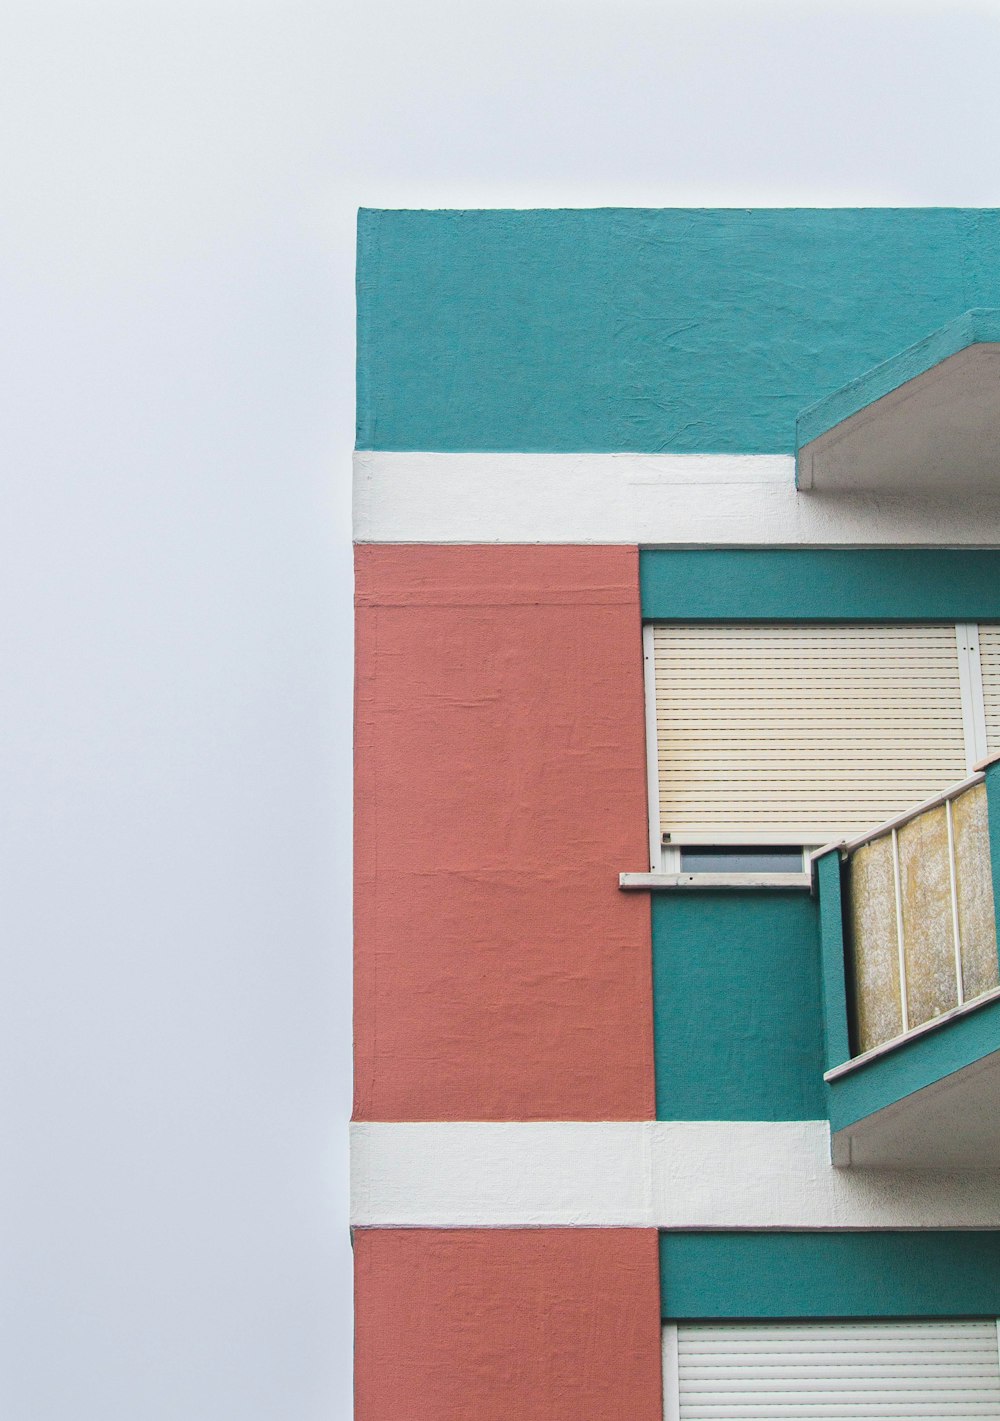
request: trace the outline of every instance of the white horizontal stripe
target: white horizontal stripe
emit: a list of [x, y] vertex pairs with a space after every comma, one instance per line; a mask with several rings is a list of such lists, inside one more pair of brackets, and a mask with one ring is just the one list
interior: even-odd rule
[[958, 500], [946, 489], [939, 495], [799, 492], [794, 485], [794, 459], [787, 455], [466, 453], [360, 451], [355, 454], [354, 535], [358, 542], [501, 543], [614, 543], [671, 546], [698, 545], [858, 546], [863, 545], [1000, 545], [1000, 496]]
[[1000, 1227], [1000, 1174], [837, 1170], [830, 1165], [829, 1129], [826, 1121], [772, 1122], [713, 1122], [363, 1123], [352, 1125], [352, 1224], [361, 1227], [502, 1227], [611, 1226], [701, 1229], [996, 1228]]

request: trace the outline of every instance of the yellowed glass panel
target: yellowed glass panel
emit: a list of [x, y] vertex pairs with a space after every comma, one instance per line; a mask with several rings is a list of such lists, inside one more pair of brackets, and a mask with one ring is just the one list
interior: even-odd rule
[[902, 1030], [899, 983], [896, 921], [891, 840], [885, 836], [859, 849], [852, 855], [850, 865], [850, 911], [853, 943], [859, 1052], [863, 1052], [899, 1035]]
[[944, 805], [926, 812], [902, 827], [898, 834], [903, 930], [909, 1024], [911, 1028], [933, 1019], [958, 1005], [946, 813]]
[[998, 986], [1000, 980], [989, 842], [986, 786], [978, 785], [953, 801], [953, 824], [955, 841], [957, 890], [965, 998], [970, 1000]]

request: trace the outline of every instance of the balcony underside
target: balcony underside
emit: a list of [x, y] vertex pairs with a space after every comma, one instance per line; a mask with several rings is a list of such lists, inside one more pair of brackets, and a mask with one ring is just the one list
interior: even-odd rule
[[854, 381], [803, 413], [798, 420], [797, 481], [800, 489], [834, 493], [870, 491], [901, 495], [948, 491], [971, 495], [1000, 494], [1000, 485], [995, 452], [1000, 440], [1000, 311], [972, 311]]

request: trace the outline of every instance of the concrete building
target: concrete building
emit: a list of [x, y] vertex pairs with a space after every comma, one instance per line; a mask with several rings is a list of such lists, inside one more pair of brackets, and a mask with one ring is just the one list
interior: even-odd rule
[[995, 904], [1000, 896], [1000, 506], [1000, 211], [611, 211], [362, 212], [358, 263], [356, 1108], [353, 1141], [358, 1421], [618, 1421], [1000, 1416], [1000, 995]]

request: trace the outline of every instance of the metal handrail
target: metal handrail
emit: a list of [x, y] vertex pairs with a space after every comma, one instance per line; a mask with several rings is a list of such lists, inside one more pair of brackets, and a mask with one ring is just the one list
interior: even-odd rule
[[832, 841], [809, 853], [810, 864], [837, 849], [844, 856], [892, 831], [896, 830], [928, 811], [956, 798], [967, 790], [985, 782], [985, 775], [982, 770], [976, 770], [971, 775], [913, 807], [881, 823], [875, 827], [852, 839]]
[[[836, 849], [846, 861], [862, 848], [888, 836], [891, 840], [892, 886], [901, 1033], [897, 1040], [907, 1036], [911, 1030], [906, 950], [904, 931], [903, 893], [899, 835], [902, 828], [930, 811], [943, 807], [945, 812], [950, 927], [952, 938], [956, 1010], [962, 1009], [966, 1002], [958, 889], [958, 876], [953, 803], [963, 795], [985, 782], [985, 775], [979, 767], [969, 776], [908, 810], [884, 822], [864, 834], [817, 851], [809, 857], [813, 860]], [[917, 1023], [914, 1030], [927, 1023]]]

